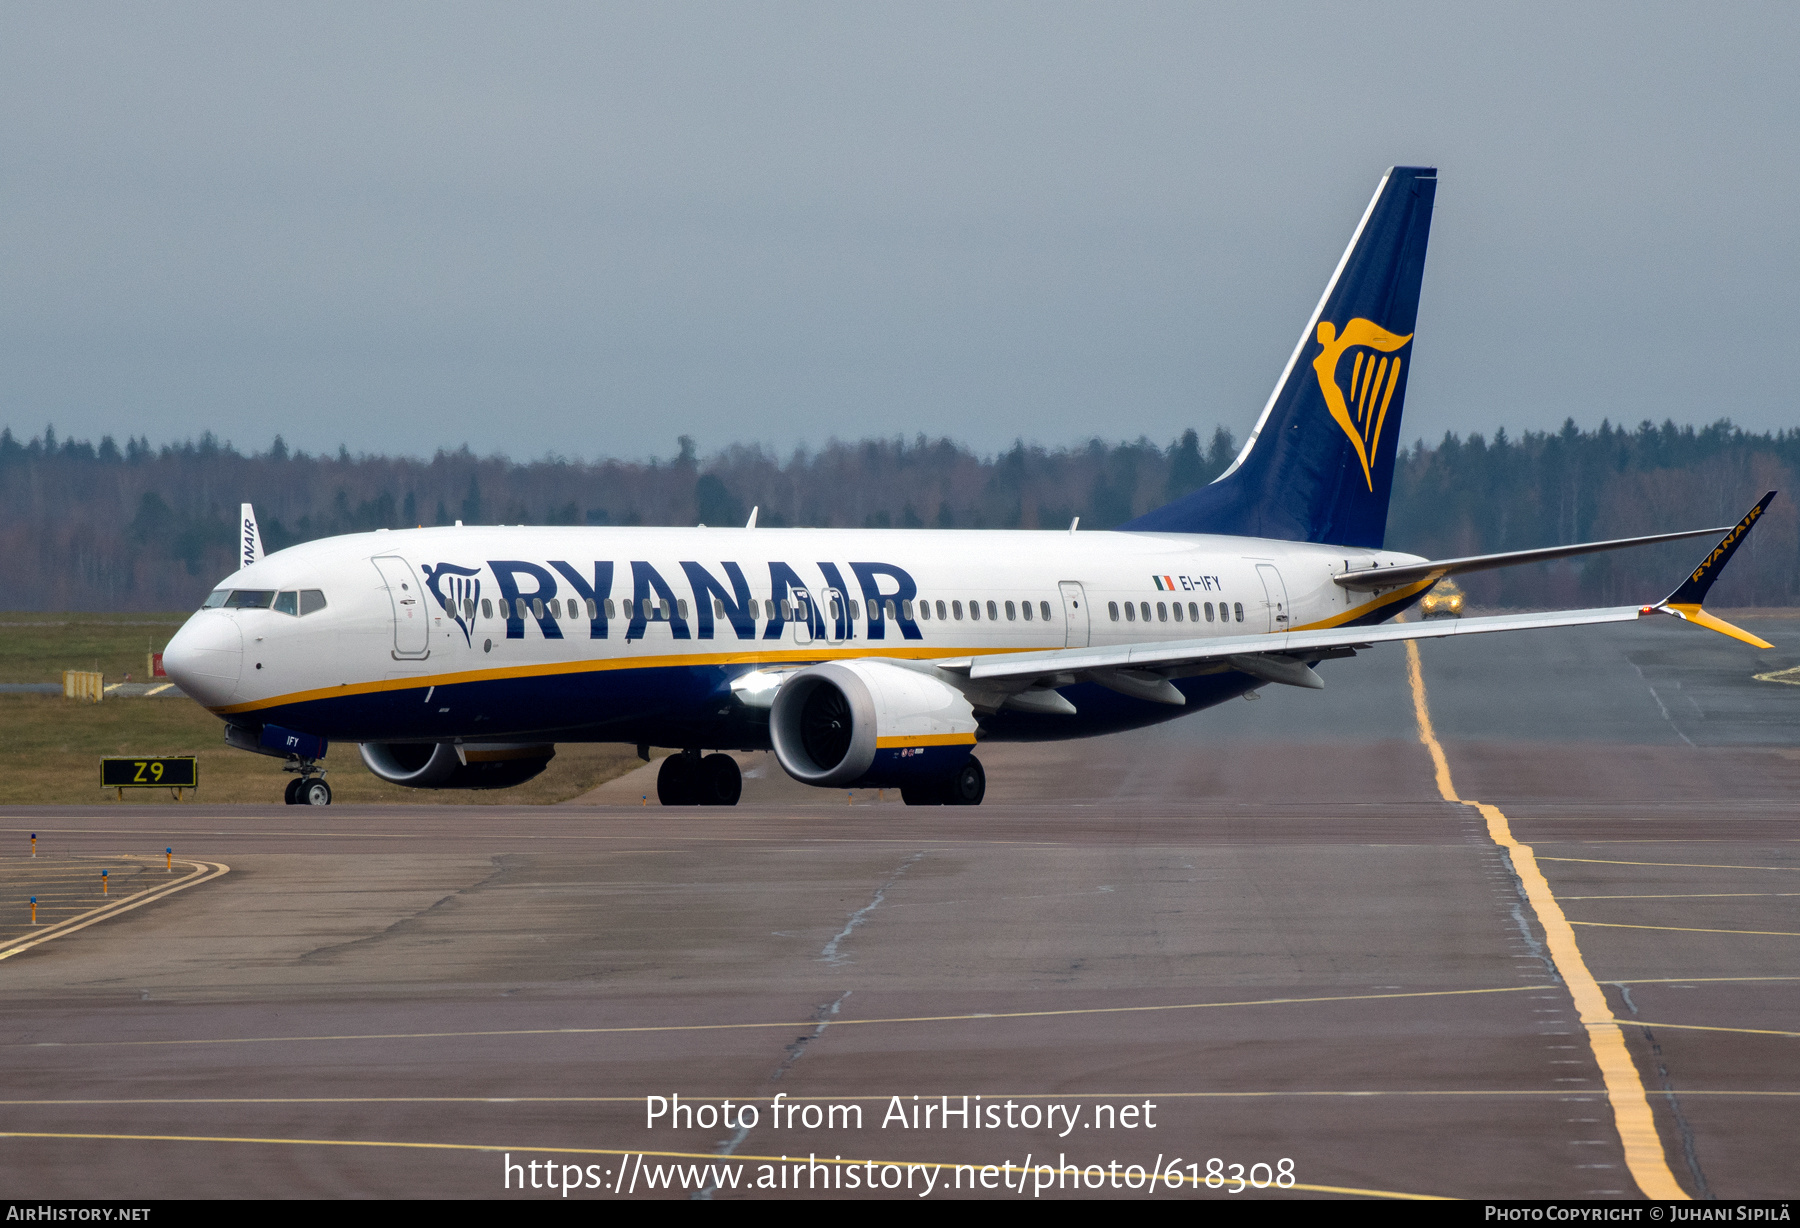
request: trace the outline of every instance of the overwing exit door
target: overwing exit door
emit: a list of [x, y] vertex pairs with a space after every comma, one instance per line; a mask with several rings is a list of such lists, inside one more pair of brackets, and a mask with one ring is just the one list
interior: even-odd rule
[[1089, 647], [1090, 624], [1086, 598], [1083, 586], [1080, 582], [1064, 581], [1059, 584], [1064, 608], [1065, 622], [1065, 647]]

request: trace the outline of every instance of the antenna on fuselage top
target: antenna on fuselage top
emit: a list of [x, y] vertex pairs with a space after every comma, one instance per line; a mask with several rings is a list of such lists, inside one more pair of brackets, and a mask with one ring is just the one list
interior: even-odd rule
[[1072, 536], [1076, 532], [1079, 522], [1079, 516], [1075, 516], [1072, 520], [1069, 528], [1069, 532]]
[[753, 508], [746, 524], [746, 529], [753, 529], [756, 527], [759, 510], [759, 505]]

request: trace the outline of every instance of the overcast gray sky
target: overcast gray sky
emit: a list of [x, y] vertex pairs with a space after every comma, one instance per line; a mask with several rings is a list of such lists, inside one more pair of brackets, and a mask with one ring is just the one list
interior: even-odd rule
[[923, 432], [994, 450], [1017, 437], [1050, 444], [1250, 426], [1384, 167], [1418, 162], [1442, 168], [1404, 437], [1649, 419], [1800, 427], [1794, 388], [1800, 269], [1800, 5], [463, 4], [21, 4], [0, 9], [0, 426], [169, 440], [212, 430], [240, 444], [418, 453], [461, 444], [516, 456], [670, 455], [681, 432], [709, 451], [733, 442], [796, 443]]

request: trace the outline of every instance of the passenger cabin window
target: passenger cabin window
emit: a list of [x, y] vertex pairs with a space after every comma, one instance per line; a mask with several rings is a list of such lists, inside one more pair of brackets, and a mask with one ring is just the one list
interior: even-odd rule
[[1190, 622], [1198, 622], [1200, 617], [1196, 603], [1189, 602], [1187, 607]]
[[1109, 601], [1108, 608], [1111, 621], [1116, 622], [1120, 620], [1120, 610], [1117, 601]]
[[484, 597], [481, 601], [482, 618], [493, 618], [493, 613], [491, 600]]
[[1204, 603], [1204, 610], [1206, 619], [1209, 623], [1214, 621], [1214, 608], [1211, 602]]
[[616, 617], [615, 610], [615, 605], [613, 599], [609, 598], [604, 601], [603, 608], [608, 619], [612, 619]]
[[1008, 621], [1017, 621], [1015, 602], [1010, 600], [1005, 602], [1005, 608], [1006, 616]]
[[585, 600], [585, 608], [587, 616], [590, 621], [595, 621], [598, 617], [598, 611], [595, 599], [590, 597]]
[[901, 609], [901, 616], [904, 621], [914, 621], [915, 615], [913, 602], [910, 600], [904, 600], [900, 603]]
[[1050, 605], [1047, 600], [1039, 602], [1040, 613], [1042, 620], [1047, 622], [1051, 620], [1052, 616]]
[[[677, 604], [678, 614], [685, 621], [689, 616], [689, 604], [686, 599], [680, 599]], [[665, 607], [668, 602], [665, 601]]]
[[1177, 623], [1184, 621], [1184, 614], [1181, 602], [1177, 602], [1173, 604], [1173, 613], [1174, 619]]
[[1125, 612], [1127, 621], [1132, 622], [1136, 621], [1137, 612], [1135, 604], [1131, 602], [1125, 602]]
[[1244, 609], [1242, 603], [1234, 603], [1235, 621], [1242, 623], [1244, 620]]
[[1030, 601], [1025, 601], [1021, 603], [1021, 612], [1025, 621], [1032, 621], [1034, 612]]
[[972, 621], [978, 621], [981, 617], [980, 603], [972, 600], [969, 604], [969, 616]]
[[298, 591], [283, 591], [278, 593], [272, 607], [276, 612], [298, 617]]
[[923, 600], [918, 603], [918, 615], [919, 620], [928, 620], [932, 617], [931, 602], [928, 600]]
[[954, 620], [960, 621], [964, 618], [963, 606], [959, 599], [951, 602]]
[[998, 612], [995, 600], [990, 600], [986, 602], [987, 611], [987, 615], [990, 620], [998, 621]]
[[1146, 601], [1139, 603], [1142, 620], [1149, 623], [1151, 617], [1150, 604]]
[[[946, 605], [941, 599], [935, 602], [936, 617], [940, 620], [946, 619]], [[960, 618], [960, 611], [957, 616]]]

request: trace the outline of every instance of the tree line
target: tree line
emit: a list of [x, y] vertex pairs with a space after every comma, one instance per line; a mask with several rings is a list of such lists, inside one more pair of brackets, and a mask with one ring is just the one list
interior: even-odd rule
[[[1188, 432], [1163, 447], [1147, 439], [1056, 448], [1025, 444], [985, 457], [946, 439], [871, 439], [778, 455], [758, 446], [735, 445], [703, 460], [685, 436], [670, 459], [524, 462], [443, 449], [428, 459], [293, 451], [279, 435], [267, 451], [246, 453], [212, 435], [156, 447], [145, 437], [78, 442], [47, 428], [27, 441], [0, 430], [0, 548], [9, 587], [0, 609], [152, 611], [190, 609], [235, 565], [238, 503], [253, 501], [268, 550], [343, 532], [451, 524], [741, 525], [755, 506], [762, 526], [1066, 529], [1076, 516], [1084, 529], [1107, 529], [1197, 488], [1224, 472], [1238, 449], [1230, 431]], [[1666, 423], [1581, 431], [1571, 421], [1555, 432], [1448, 434], [1434, 446], [1419, 442], [1399, 456], [1387, 538], [1389, 548], [1440, 558], [1731, 523], [1767, 488], [1794, 494], [1793, 474], [1800, 469], [1800, 430], [1755, 434], [1723, 421], [1699, 428]], [[1465, 586], [1474, 604], [1521, 608], [1659, 599], [1705, 546], [1686, 543], [1468, 577]], [[1715, 605], [1800, 605], [1800, 522], [1791, 497], [1776, 501], [1720, 585]]]

